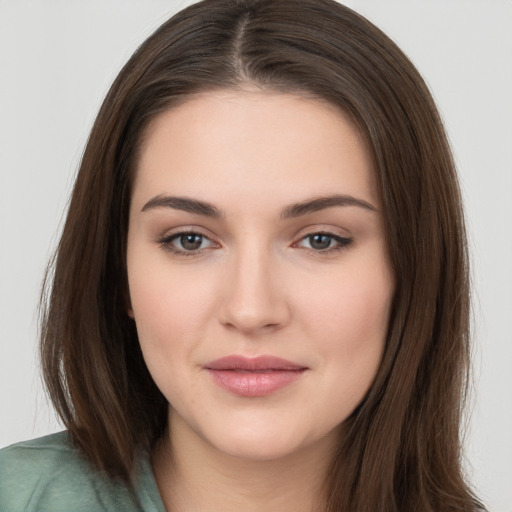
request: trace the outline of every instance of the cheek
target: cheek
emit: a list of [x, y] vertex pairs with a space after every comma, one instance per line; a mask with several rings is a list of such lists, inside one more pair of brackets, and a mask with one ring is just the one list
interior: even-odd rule
[[165, 342], [183, 333], [190, 335], [202, 325], [210, 312], [210, 302], [212, 284], [197, 271], [193, 276], [190, 271], [182, 272], [175, 268], [146, 260], [144, 264], [140, 265], [135, 260], [129, 269], [129, 282], [131, 303], [142, 344], [148, 340]]
[[379, 266], [372, 271], [370, 266], [363, 267], [361, 271], [357, 268], [348, 267], [346, 272], [334, 273], [321, 283], [310, 284], [301, 294], [304, 299], [300, 307], [303, 317], [308, 319], [312, 334], [316, 331], [324, 333], [325, 341], [329, 340], [342, 351], [344, 346], [349, 350], [367, 344], [372, 344], [379, 340], [383, 340], [386, 334], [393, 292], [393, 285], [392, 280], [385, 267]]
[[197, 347], [201, 344], [214, 310], [214, 298], [219, 284], [211, 277], [217, 274], [188, 265], [186, 269], [176, 265], [170, 265], [165, 254], [154, 256], [142, 250], [139, 255], [135, 247], [128, 258], [129, 293], [140, 345], [147, 367], [157, 385], [170, 402], [177, 400], [173, 393], [180, 387], [176, 384], [185, 379], [189, 370], [197, 363]]
[[185, 366], [183, 362], [193, 350], [195, 337], [194, 332], [198, 327], [196, 293], [181, 280], [177, 272], [171, 272], [160, 265], [152, 265], [147, 259], [144, 265], [133, 264], [129, 269], [130, 298], [140, 345], [146, 365], [156, 384], [170, 403], [174, 398], [171, 392], [176, 388], [175, 382], [185, 378]]
[[304, 301], [302, 305], [303, 329], [308, 331], [310, 338], [315, 340], [323, 372], [326, 377], [326, 385], [344, 413], [342, 419], [352, 412], [368, 391], [379, 367], [384, 349], [393, 292], [393, 284], [387, 272], [380, 267], [374, 271], [359, 272], [355, 269], [348, 273], [335, 277], [319, 291], [309, 296], [309, 301]]
[[355, 384], [361, 383], [366, 386], [365, 381], [372, 380], [379, 366], [384, 347], [388, 321], [388, 306], [371, 294], [362, 293], [355, 298], [352, 294], [347, 301], [341, 304], [339, 309], [333, 310], [332, 314], [336, 321], [332, 323], [325, 336], [325, 343], [323, 348], [329, 356], [329, 361], [337, 365], [340, 372]]

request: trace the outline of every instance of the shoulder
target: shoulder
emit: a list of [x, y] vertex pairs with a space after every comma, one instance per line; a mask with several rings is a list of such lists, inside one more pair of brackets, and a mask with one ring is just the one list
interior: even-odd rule
[[139, 509], [129, 491], [124, 485], [112, 481], [105, 475], [94, 469], [71, 443], [66, 431], [40, 438], [12, 445], [0, 450], [0, 510], [8, 512], [39, 512], [50, 511], [55, 512], [67, 510], [82, 511], [123, 510], [130, 511]]

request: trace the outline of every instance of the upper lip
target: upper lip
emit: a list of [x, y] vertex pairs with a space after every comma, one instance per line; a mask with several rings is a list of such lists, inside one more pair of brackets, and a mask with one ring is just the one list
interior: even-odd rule
[[205, 369], [214, 370], [233, 370], [254, 371], [271, 370], [275, 371], [279, 370], [283, 371], [302, 370], [308, 369], [305, 366], [280, 358], [268, 355], [264, 355], [256, 357], [248, 357], [236, 355], [231, 355], [207, 363], [204, 367]]

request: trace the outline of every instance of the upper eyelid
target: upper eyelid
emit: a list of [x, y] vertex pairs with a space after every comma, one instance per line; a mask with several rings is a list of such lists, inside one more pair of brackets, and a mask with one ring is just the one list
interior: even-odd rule
[[163, 233], [159, 238], [160, 240], [167, 239], [181, 235], [188, 234], [194, 234], [202, 236], [212, 241], [214, 237], [212, 235], [206, 234], [202, 228], [187, 227], [183, 228], [177, 228], [177, 231], [172, 230], [168, 230]]
[[317, 222], [303, 227], [295, 231], [295, 237], [303, 237], [315, 234], [324, 234], [336, 237], [345, 238], [350, 238], [353, 236], [350, 230], [344, 227], [338, 225], [334, 225], [329, 223], [325, 223]]
[[[182, 235], [188, 234], [192, 234], [204, 237], [213, 244], [218, 246], [220, 244], [211, 238], [212, 237], [203, 233], [201, 229], [187, 228], [163, 236], [159, 239], [159, 243], [164, 244], [170, 243]], [[339, 243], [342, 240], [353, 242], [353, 238], [350, 236], [345, 236], [334, 233], [328, 230], [319, 228], [320, 229], [313, 229], [295, 238], [291, 246], [295, 246], [301, 241], [311, 236], [320, 234], [325, 235], [330, 237]], [[199, 253], [207, 249], [198, 249], [194, 251], [189, 251], [177, 249], [176, 252], [189, 253], [191, 254], [195, 252]], [[329, 252], [327, 251], [317, 251], [320, 252]]]
[[306, 248], [306, 250], [317, 252], [319, 254], [323, 253], [326, 254], [330, 251], [336, 249], [336, 244], [340, 244], [338, 248], [347, 246], [352, 244], [354, 240], [352, 237], [342, 236], [332, 233], [326, 232], [322, 232], [314, 232], [301, 237], [297, 241], [292, 244], [295, 246], [304, 240], [310, 237], [318, 234], [327, 236], [331, 238], [335, 242], [334, 246], [327, 250], [318, 250]]
[[[350, 234], [345, 235], [338, 233], [334, 232], [329, 229], [321, 228], [313, 229], [305, 228], [309, 230], [301, 234], [297, 234], [293, 237], [300, 240], [306, 237], [311, 236], [317, 234], [322, 234], [334, 237], [343, 238], [351, 238]], [[213, 237], [203, 232], [202, 228], [194, 228], [186, 228], [170, 233], [165, 233], [159, 237], [160, 240], [165, 239], [169, 239], [173, 237], [185, 234], [194, 234], [202, 236], [214, 242]]]

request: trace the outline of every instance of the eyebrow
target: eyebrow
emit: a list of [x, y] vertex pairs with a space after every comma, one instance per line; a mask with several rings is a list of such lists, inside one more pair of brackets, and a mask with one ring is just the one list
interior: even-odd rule
[[[292, 204], [284, 208], [280, 215], [281, 219], [295, 218], [329, 208], [339, 206], [348, 207], [357, 207], [371, 211], [378, 211], [375, 207], [366, 201], [347, 195], [334, 194], [329, 196], [319, 197], [297, 203]], [[224, 213], [211, 203], [190, 198], [159, 195], [149, 200], [142, 208], [142, 212], [159, 208], [170, 208], [204, 216], [212, 218], [224, 218]]]
[[149, 200], [143, 207], [141, 211], [143, 212], [157, 208], [170, 208], [214, 218], [218, 218], [223, 217], [223, 213], [220, 210], [210, 203], [184, 197], [175, 197], [159, 195]]
[[378, 211], [374, 206], [367, 202], [349, 195], [342, 195], [336, 194], [328, 196], [315, 198], [302, 202], [293, 204], [287, 207], [282, 211], [281, 216], [282, 219], [293, 218], [323, 210], [329, 208], [339, 206], [347, 207], [348, 206], [357, 207], [371, 211]]

